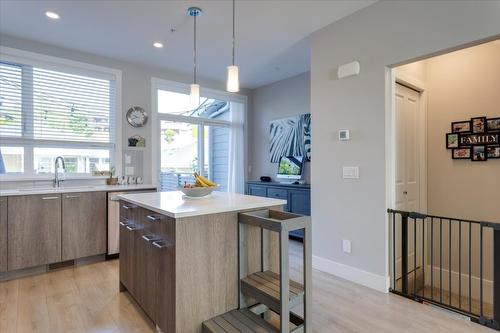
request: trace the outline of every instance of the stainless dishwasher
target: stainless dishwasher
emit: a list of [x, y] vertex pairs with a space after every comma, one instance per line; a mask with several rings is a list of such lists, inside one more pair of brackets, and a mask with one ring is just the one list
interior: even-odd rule
[[120, 205], [118, 196], [122, 194], [133, 193], [141, 193], [156, 192], [155, 188], [148, 190], [135, 191], [113, 192], [108, 192], [108, 214], [107, 237], [107, 256], [119, 254], [119, 227], [120, 209]]

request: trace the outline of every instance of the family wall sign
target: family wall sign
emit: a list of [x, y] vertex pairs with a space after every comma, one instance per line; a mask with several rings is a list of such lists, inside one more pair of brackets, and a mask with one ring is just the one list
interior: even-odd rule
[[473, 161], [485, 161], [489, 159], [496, 159], [500, 158], [500, 117], [496, 118], [476, 117], [468, 121], [453, 122], [451, 125], [451, 133], [446, 133], [446, 149], [452, 149], [452, 159], [469, 159]]

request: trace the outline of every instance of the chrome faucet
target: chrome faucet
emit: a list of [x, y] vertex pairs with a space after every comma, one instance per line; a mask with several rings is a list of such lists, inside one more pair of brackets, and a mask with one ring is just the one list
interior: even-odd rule
[[59, 177], [58, 166], [58, 161], [60, 160], [62, 163], [62, 167], [65, 173], [65, 162], [63, 157], [61, 156], [57, 156], [54, 163], [54, 169], [55, 173], [54, 175], [53, 186], [55, 187], [59, 187], [61, 181], [64, 181], [64, 179], [60, 179]]

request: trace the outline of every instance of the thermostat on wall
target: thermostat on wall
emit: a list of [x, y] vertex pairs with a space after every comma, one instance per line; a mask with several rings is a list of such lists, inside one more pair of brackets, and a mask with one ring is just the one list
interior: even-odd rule
[[339, 130], [338, 132], [338, 136], [340, 141], [345, 141], [350, 140], [350, 134], [349, 130]]

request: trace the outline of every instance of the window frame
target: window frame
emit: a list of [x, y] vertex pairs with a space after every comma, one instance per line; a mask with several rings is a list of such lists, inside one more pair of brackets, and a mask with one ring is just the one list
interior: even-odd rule
[[[42, 140], [31, 139], [24, 137], [4, 137], [0, 139], [2, 146], [20, 146], [24, 147], [24, 173], [18, 173], [0, 174], [0, 181], [48, 180], [53, 178], [53, 173], [43, 174], [37, 174], [33, 171], [34, 163], [34, 154], [33, 149], [39, 147], [53, 148], [96, 149], [104, 149], [109, 150], [110, 165], [114, 166], [117, 174], [121, 174], [122, 168], [122, 117], [121, 113], [122, 105], [122, 71], [117, 69], [110, 68], [62, 58], [26, 51], [8, 47], [0, 46], [0, 60], [4, 62], [36, 67], [78, 75], [89, 76], [95, 78], [110, 80], [114, 81], [115, 95], [114, 102], [111, 111], [115, 122], [113, 143], [93, 143], [73, 141]], [[106, 176], [93, 176], [89, 173], [68, 173], [65, 179], [87, 179], [106, 178]], [[22, 114], [23, 120], [26, 115]]]
[[[158, 109], [158, 90], [164, 90], [179, 93], [190, 94], [190, 86], [184, 83], [176, 82], [153, 77], [151, 81], [152, 128], [152, 161], [151, 165], [152, 169], [152, 183], [160, 187], [161, 158], [157, 157], [160, 150], [160, 144], [158, 139], [161, 131], [161, 121], [166, 121], [188, 123], [198, 125], [198, 132], [202, 139], [198, 141], [199, 147], [203, 148], [204, 142], [204, 134], [205, 126], [215, 126], [231, 128], [233, 125], [232, 121], [197, 117], [187, 116], [164, 113], [160, 113]], [[244, 121], [243, 127], [245, 142], [244, 164], [246, 170], [247, 150], [247, 100], [247, 96], [233, 93], [224, 92], [203, 87], [201, 94], [205, 97], [232, 102], [243, 103]], [[204, 149], [198, 149], [198, 160], [204, 161]], [[245, 169], [245, 175], [247, 174]]]

